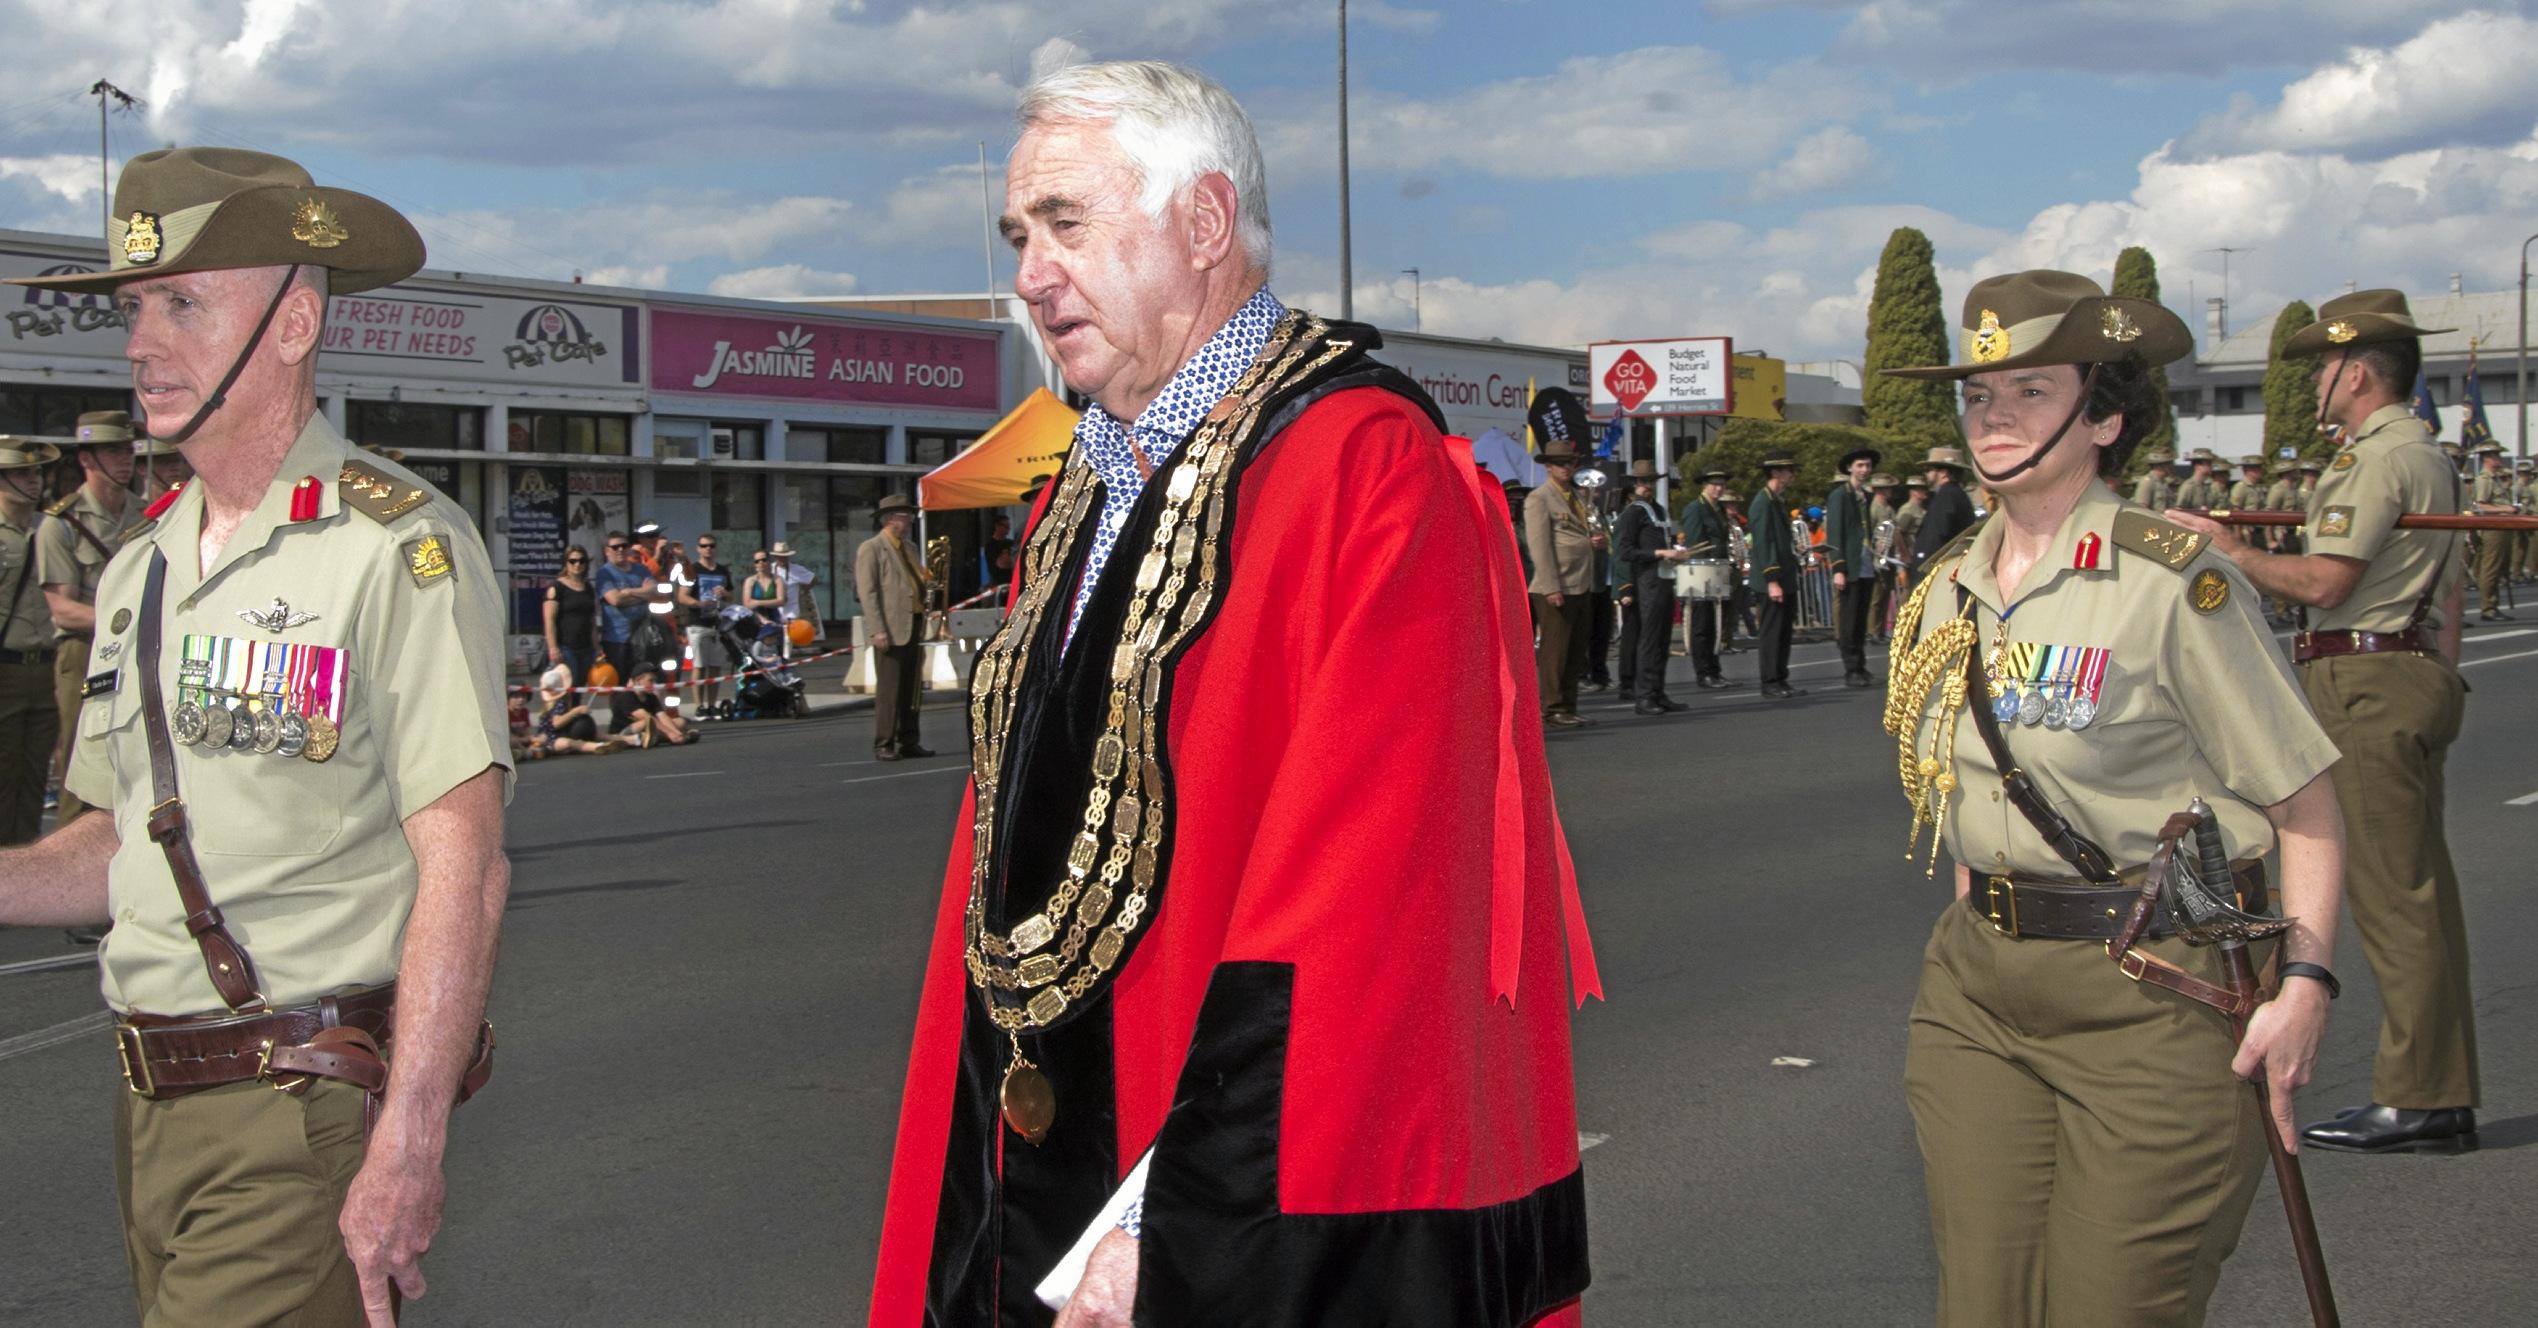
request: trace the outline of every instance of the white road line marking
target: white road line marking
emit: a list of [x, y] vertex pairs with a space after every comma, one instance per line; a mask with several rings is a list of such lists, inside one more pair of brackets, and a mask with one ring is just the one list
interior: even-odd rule
[[103, 1032], [112, 1020], [106, 1012], [98, 1011], [63, 1023], [0, 1041], [0, 1061], [42, 1050]]
[[0, 976], [5, 976], [67, 969], [93, 964], [96, 958], [94, 950], [84, 952], [55, 956], [0, 965]]
[[2527, 795], [2506, 801], [2505, 806], [2523, 806], [2538, 805], [2538, 791]]
[[1609, 1134], [1580, 1131], [1578, 1137], [1579, 1148], [1581, 1152], [1588, 1150], [1609, 1140]]
[[713, 770], [714, 771], [680, 772], [646, 775], [645, 779], [656, 780], [724, 775], [725, 771]]
[[2478, 632], [2467, 638], [2470, 643], [2485, 643], [2527, 636], [2538, 635], [2538, 628], [2514, 629], [2496, 632]]
[[967, 773], [967, 767], [947, 766], [933, 769], [897, 772], [890, 774], [853, 778], [841, 780], [841, 784], [853, 784], [944, 773]]
[[864, 759], [820, 764], [817, 768], [835, 768], [870, 765], [880, 763], [873, 759]]
[[2538, 651], [2525, 651], [2516, 653], [2471, 660], [2461, 663], [2458, 667], [2462, 668], [2526, 658], [2538, 657]]

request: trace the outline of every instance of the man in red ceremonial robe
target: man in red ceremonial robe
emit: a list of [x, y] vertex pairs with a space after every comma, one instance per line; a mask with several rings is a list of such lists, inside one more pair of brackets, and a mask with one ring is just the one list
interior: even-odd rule
[[[1374, 330], [1286, 309], [1266, 288], [1270, 237], [1260, 154], [1247, 118], [1220, 86], [1171, 65], [1077, 65], [1026, 89], [1001, 228], [1019, 255], [1017, 287], [1069, 385], [1092, 400], [1065, 466], [1034, 507], [1006, 627], [981, 657], [972, 701], [973, 781], [956, 832], [918, 1016], [871, 1310], [873, 1324], [1507, 1325], [1575, 1322], [1588, 1273], [1570, 1055], [1569, 996], [1600, 993], [1545, 767], [1522, 581], [1502, 504], [1416, 384], [1372, 358]], [[1091, 1244], [1084, 1272], [1051, 1274], [1078, 1243]]]

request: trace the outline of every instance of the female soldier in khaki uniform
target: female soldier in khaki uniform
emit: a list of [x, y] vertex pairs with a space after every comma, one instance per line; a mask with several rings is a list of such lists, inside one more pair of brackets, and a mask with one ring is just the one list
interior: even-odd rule
[[[2322, 981], [2298, 981], [2255, 1011], [2243, 1046], [2216, 1010], [2119, 970], [2107, 951], [2165, 821], [2199, 795], [2214, 809], [2246, 902], [2279, 835], [2289, 959], [2322, 966], [2331, 956], [2339, 899], [2341, 825], [2324, 773], [2337, 755], [2303, 703], [2243, 578], [2205, 540], [2122, 501], [2107, 485], [2157, 415], [2147, 370], [2191, 349], [2184, 324], [2157, 303], [2107, 297], [2087, 278], [2042, 270], [1989, 279], [1973, 287], [1964, 312], [1964, 364], [1897, 373], [1964, 380], [1964, 428], [1975, 473], [2001, 502], [1996, 515], [1929, 561], [1897, 634], [1887, 725], [1907, 744], [1904, 767], [1918, 817], [1937, 820], [1956, 866], [1955, 895], [1930, 939], [1909, 1033], [1907, 1088], [1922, 1150], [1941, 1274], [1940, 1323], [1953, 1325], [2196, 1324], [2236, 1241], [2265, 1161], [2256, 1096], [2235, 1076], [2268, 1077], [2277, 1127], [2289, 1138], [2291, 1092], [2307, 1080], [2329, 993]], [[2125, 877], [2126, 885], [2092, 888], [2016, 807], [1978, 729], [1969, 707], [1986, 707], [2012, 760]], [[2163, 911], [2142, 949], [2218, 987], [2224, 980], [2216, 954], [2177, 941]]]

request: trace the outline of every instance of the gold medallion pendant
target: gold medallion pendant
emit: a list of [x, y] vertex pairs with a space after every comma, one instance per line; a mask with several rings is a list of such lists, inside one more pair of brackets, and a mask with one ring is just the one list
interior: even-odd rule
[[1017, 1042], [1013, 1060], [1003, 1076], [999, 1096], [1001, 1112], [1006, 1124], [1030, 1144], [1036, 1146], [1044, 1140], [1053, 1125], [1056, 1110], [1053, 1087], [1043, 1072], [1022, 1056]]

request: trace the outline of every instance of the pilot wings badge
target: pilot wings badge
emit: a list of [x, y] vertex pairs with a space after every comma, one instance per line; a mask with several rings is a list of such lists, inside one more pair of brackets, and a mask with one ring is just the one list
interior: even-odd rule
[[240, 609], [237, 616], [249, 623], [275, 634], [316, 621], [319, 615], [293, 610], [281, 597], [275, 597], [270, 609], [262, 612], [251, 609]]

